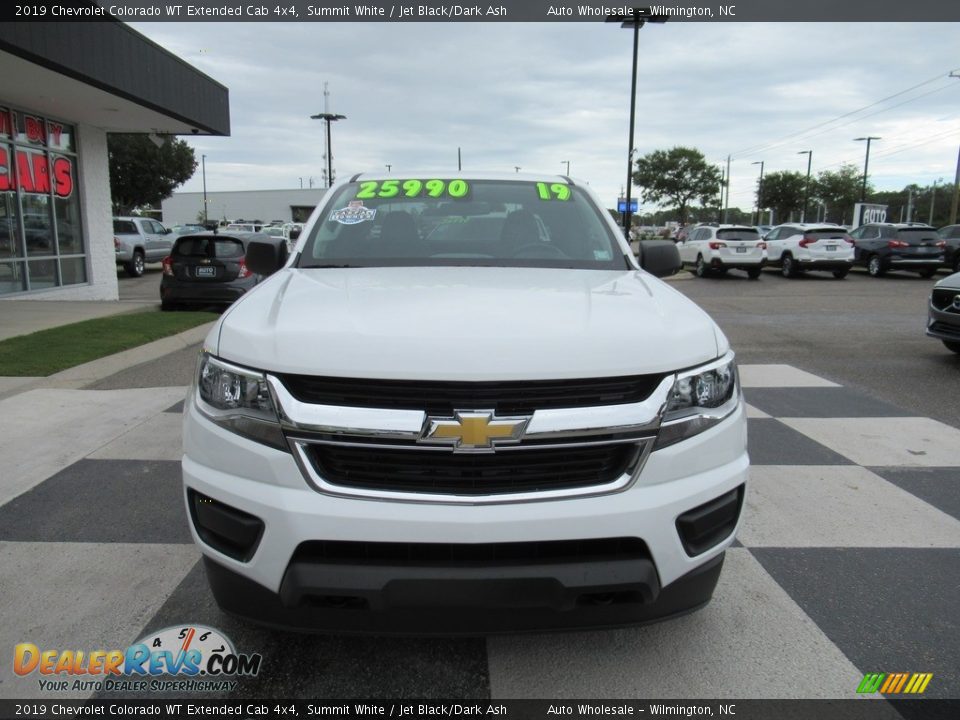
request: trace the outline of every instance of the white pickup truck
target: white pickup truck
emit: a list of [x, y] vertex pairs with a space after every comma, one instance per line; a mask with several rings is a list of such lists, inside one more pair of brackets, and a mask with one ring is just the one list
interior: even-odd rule
[[288, 258], [283, 247], [252, 241], [246, 255], [252, 271], [271, 276], [228, 309], [207, 337], [185, 408], [183, 474], [186, 507], [216, 600], [227, 611], [273, 627], [328, 632], [478, 633], [642, 623], [690, 612], [709, 602], [739, 522], [747, 478], [746, 419], [733, 353], [723, 333], [703, 311], [656, 276], [673, 275], [681, 263], [672, 242], [643, 242], [639, 263], [591, 189], [564, 176], [440, 174], [355, 176], [333, 187], [312, 215]]

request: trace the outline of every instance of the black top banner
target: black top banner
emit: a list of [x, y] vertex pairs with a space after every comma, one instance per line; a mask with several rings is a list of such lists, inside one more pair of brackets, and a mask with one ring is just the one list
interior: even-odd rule
[[960, 710], [960, 700], [913, 700], [735, 700], [576, 700], [506, 700], [484, 699], [456, 700], [348, 700], [230, 699], [208, 700], [171, 697], [164, 699], [73, 700], [49, 698], [26, 700], [0, 700], [0, 720], [29, 718], [40, 720], [68, 717], [143, 718], [230, 718], [263, 720], [278, 718], [392, 718], [399, 720], [484, 718], [488, 720], [562, 720], [644, 718], [720, 718], [730, 720], [954, 720]]
[[107, 20], [167, 22], [220, 22], [224, 21], [261, 22], [590, 22], [603, 21], [612, 16], [629, 20], [636, 17], [674, 22], [840, 22], [869, 23], [960, 22], [960, 3], [955, 0], [790, 0], [731, 0], [727, 2], [664, 3], [590, 2], [565, 2], [554, 0], [502, 0], [490, 2], [450, 2], [446, 0], [373, 0], [353, 3], [340, 0], [277, 0], [252, 3], [234, 0], [206, 0], [155, 2], [132, 0], [117, 3], [62, 0], [58, 2], [40, 1], [3, 3], [0, 13], [0, 21], [100, 21]]

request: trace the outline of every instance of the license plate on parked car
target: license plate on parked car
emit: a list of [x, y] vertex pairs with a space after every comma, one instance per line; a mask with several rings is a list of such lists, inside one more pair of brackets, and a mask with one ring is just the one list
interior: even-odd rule
[[838, 248], [837, 247], [836, 245], [826, 245], [825, 247], [826, 251], [834, 251]]
[[749, 248], [741, 246], [736, 248], [736, 252], [739, 253], [746, 253], [748, 249]]
[[195, 275], [198, 277], [216, 277], [216, 267], [197, 267], [195, 270]]

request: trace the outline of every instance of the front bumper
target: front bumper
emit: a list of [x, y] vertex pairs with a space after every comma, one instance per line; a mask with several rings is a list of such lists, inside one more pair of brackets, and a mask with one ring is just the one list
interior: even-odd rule
[[[311, 488], [291, 454], [244, 439], [210, 422], [188, 401], [184, 424], [183, 476], [189, 510], [191, 490], [261, 520], [263, 525], [250, 559], [238, 560], [203, 542], [193, 521], [190, 530], [205, 556], [207, 571], [216, 599], [226, 611], [272, 626], [330, 632], [482, 633], [564, 627], [609, 626], [647, 622], [690, 611], [709, 601], [720, 571], [724, 550], [733, 542], [739, 507], [730, 532], [693, 556], [686, 551], [676, 521], [687, 513], [743, 486], [747, 480], [746, 423], [743, 402], [724, 421], [694, 437], [651, 453], [636, 482], [622, 491], [597, 496], [511, 504], [465, 505], [400, 502], [333, 496]], [[576, 560], [547, 566], [529, 562], [395, 564], [304, 561], [304, 548], [321, 541], [358, 544], [479, 546], [597, 540], [610, 538], [637, 539], [645, 551], [627, 559]]]
[[[960, 342], [960, 309], [955, 311], [948, 309], [940, 310], [931, 303], [928, 307], [928, 317], [926, 335], [932, 337], [953, 342]], [[956, 290], [959, 295], [960, 290]]]
[[[434, 635], [453, 635], [624, 626], [658, 621], [692, 612], [710, 601], [725, 559], [722, 553], [662, 589], [651, 561], [638, 561], [632, 566], [598, 567], [576, 562], [564, 567], [536, 566], [473, 568], [353, 567], [291, 564], [280, 592], [276, 594], [206, 556], [203, 563], [214, 595], [222, 610], [277, 629], [320, 632]], [[355, 598], [371, 599], [371, 604], [357, 603]], [[311, 598], [327, 598], [312, 603]]]

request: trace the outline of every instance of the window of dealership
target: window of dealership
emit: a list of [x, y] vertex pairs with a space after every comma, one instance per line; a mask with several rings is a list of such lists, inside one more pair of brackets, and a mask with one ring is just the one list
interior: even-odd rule
[[83, 236], [78, 188], [76, 141], [75, 128], [71, 124], [0, 103], [0, 295], [87, 283], [87, 244]]

